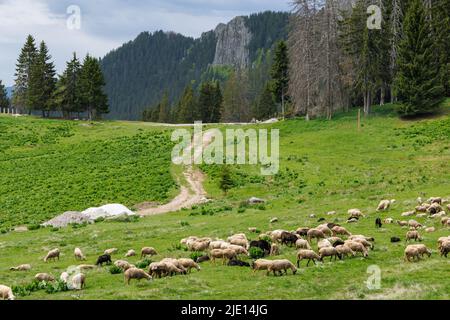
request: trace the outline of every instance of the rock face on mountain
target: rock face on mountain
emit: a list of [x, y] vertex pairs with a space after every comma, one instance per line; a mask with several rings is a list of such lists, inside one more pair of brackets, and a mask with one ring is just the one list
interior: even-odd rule
[[239, 68], [247, 68], [250, 64], [250, 58], [249, 45], [252, 38], [252, 34], [246, 25], [244, 17], [236, 17], [227, 24], [219, 24], [215, 30], [215, 32], [217, 39], [216, 51], [213, 65], [230, 65]]

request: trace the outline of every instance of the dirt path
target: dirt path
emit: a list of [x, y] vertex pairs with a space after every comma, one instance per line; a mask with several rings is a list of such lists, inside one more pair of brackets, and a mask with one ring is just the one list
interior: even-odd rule
[[[169, 203], [156, 207], [142, 209], [136, 213], [142, 216], [148, 216], [162, 214], [179, 211], [184, 208], [190, 208], [195, 205], [207, 202], [207, 194], [203, 187], [204, 175], [199, 169], [196, 169], [191, 166], [186, 166], [182, 175], [185, 177], [185, 181], [179, 180], [181, 190], [178, 196], [177, 196]], [[202, 143], [204, 149], [212, 140], [212, 134], [204, 133]], [[195, 150], [194, 157], [196, 158], [201, 154], [200, 150]], [[190, 152], [193, 148], [192, 142], [188, 149]]]

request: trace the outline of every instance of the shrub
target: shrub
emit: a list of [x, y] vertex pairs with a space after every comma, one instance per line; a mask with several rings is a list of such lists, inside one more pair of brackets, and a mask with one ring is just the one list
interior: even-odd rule
[[41, 228], [41, 225], [37, 224], [32, 224], [34, 225], [30, 225], [27, 227], [29, 231], [37, 230]]
[[152, 260], [146, 258], [143, 260], [139, 261], [136, 263], [136, 267], [142, 269], [146, 269], [152, 262]]
[[183, 221], [180, 222], [180, 223], [182, 227], [189, 226], [190, 226], [189, 222]]
[[249, 256], [253, 259], [259, 259], [264, 257], [265, 256], [264, 252], [261, 248], [255, 247], [251, 247], [249, 250]]
[[190, 254], [190, 258], [195, 261], [197, 261], [198, 258], [204, 255], [203, 254], [203, 253], [198, 252], [194, 252]]
[[113, 265], [109, 268], [109, 272], [114, 275], [116, 274], [120, 274], [124, 271], [121, 268], [115, 265]]

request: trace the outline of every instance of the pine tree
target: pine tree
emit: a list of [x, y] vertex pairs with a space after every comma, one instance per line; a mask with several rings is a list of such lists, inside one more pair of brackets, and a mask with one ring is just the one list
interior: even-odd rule
[[201, 116], [201, 120], [205, 123], [216, 123], [220, 122], [221, 118], [223, 101], [223, 96], [221, 92], [220, 84], [217, 80], [216, 82], [203, 82], [200, 87], [199, 93], [198, 106]]
[[402, 104], [399, 108], [400, 115], [408, 116], [433, 112], [443, 100], [444, 90], [441, 80], [440, 68], [435, 59], [435, 52], [436, 46], [432, 37], [430, 37], [431, 31], [430, 23], [427, 18], [427, 13], [421, 0], [411, 0], [404, 22], [404, 36], [399, 46], [398, 67], [398, 72], [395, 81], [395, 92]]
[[280, 41], [276, 46], [273, 65], [271, 70], [272, 84], [272, 91], [274, 95], [276, 103], [281, 103], [283, 116], [284, 118], [285, 103], [288, 97], [287, 96], [289, 84], [289, 65], [288, 50], [287, 45], [285, 41]]
[[277, 112], [277, 108], [270, 84], [267, 83], [257, 103], [255, 104], [253, 114], [254, 112], [254, 118], [261, 120], [265, 120], [270, 118], [274, 116]]
[[27, 103], [29, 102], [28, 97], [29, 92], [28, 92], [31, 69], [33, 65], [37, 55], [37, 50], [33, 36], [29, 35], [24, 46], [21, 51], [16, 65], [15, 82], [15, 88], [13, 98], [13, 102], [19, 113], [26, 111], [30, 114], [32, 110], [30, 105]]
[[219, 185], [220, 189], [227, 195], [228, 191], [235, 186], [232, 178], [231, 173], [229, 166], [223, 164], [220, 176]]
[[108, 104], [108, 100], [106, 95], [104, 92], [105, 80], [98, 59], [94, 58], [88, 55], [84, 59], [80, 74], [80, 91], [82, 104], [88, 113], [89, 120], [101, 118], [101, 115], [109, 113]]
[[161, 123], [169, 123], [170, 121], [170, 108], [169, 95], [167, 91], [164, 94], [162, 99], [159, 105], [159, 111], [158, 122]]
[[10, 108], [10, 103], [9, 99], [7, 95], [6, 89], [1, 80], [0, 81], [0, 109]]
[[192, 85], [188, 85], [185, 89], [183, 94], [178, 104], [177, 111], [176, 119], [178, 123], [194, 123], [197, 119], [198, 115], [197, 108], [197, 103], [194, 91]]
[[50, 61], [51, 57], [49, 54], [48, 49], [45, 42], [41, 42], [39, 51], [37, 55], [34, 63], [31, 68], [28, 92], [28, 104], [34, 110], [42, 110], [43, 117], [48, 116], [51, 110], [51, 99], [56, 86], [56, 77], [55, 79], [56, 71], [53, 62]]
[[212, 85], [212, 99], [213, 105], [212, 103], [211, 113], [209, 121], [211, 123], [218, 123], [221, 121], [223, 108], [223, 97], [221, 89], [220, 83], [221, 82], [217, 81]]

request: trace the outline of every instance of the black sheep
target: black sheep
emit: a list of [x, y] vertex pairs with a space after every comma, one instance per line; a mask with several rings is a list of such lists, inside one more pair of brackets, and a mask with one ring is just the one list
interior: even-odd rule
[[311, 229], [307, 228], [300, 228], [302, 229], [298, 229], [295, 233], [301, 236], [302, 237], [306, 237], [308, 232]]
[[228, 261], [228, 266], [233, 266], [246, 267], [250, 267], [250, 264], [246, 262], [239, 260], [233, 260], [235, 259]]
[[345, 243], [345, 242], [341, 240], [338, 240], [333, 243], [333, 247], [336, 247], [340, 245], [344, 245]]
[[375, 223], [376, 225], [376, 227], [381, 228], [382, 227], [382, 223], [381, 218], [377, 218]]
[[401, 242], [400, 241], [402, 240], [398, 237], [391, 237], [391, 243]]
[[256, 241], [251, 241], [249, 247], [255, 247], [259, 248], [264, 252], [267, 254], [271, 253], [270, 252], [271, 246], [269, 242], [265, 240], [254, 240]]
[[99, 266], [103, 266], [104, 263], [109, 264], [111, 264], [112, 263], [111, 256], [107, 254], [103, 255], [98, 257], [96, 265]]
[[292, 233], [287, 232], [283, 232], [281, 235], [281, 243], [287, 245], [291, 245], [289, 246], [295, 245], [295, 244], [298, 239], [297, 235]]
[[199, 263], [205, 262], [210, 260], [209, 256], [205, 255], [203, 256], [201, 256], [196, 258], [196, 262]]

